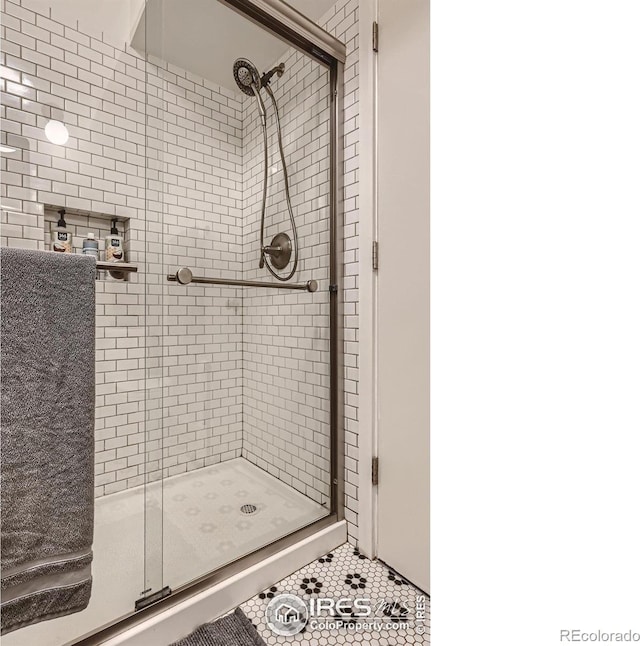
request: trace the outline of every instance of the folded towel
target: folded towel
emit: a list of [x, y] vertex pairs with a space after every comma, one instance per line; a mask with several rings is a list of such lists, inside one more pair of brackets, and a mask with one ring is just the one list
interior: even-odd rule
[[0, 252], [1, 356], [1, 528], [1, 634], [41, 621], [77, 612], [85, 608], [90, 599], [94, 504], [95, 310], [95, 260], [89, 256], [4, 248]]

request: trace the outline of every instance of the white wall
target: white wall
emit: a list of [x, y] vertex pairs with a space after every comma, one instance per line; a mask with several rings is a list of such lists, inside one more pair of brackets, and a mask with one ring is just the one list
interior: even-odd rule
[[377, 297], [378, 377], [378, 451], [380, 475], [378, 490], [378, 556], [425, 591], [429, 592], [429, 411], [430, 401], [429, 366], [430, 204], [429, 169], [429, 2], [424, 0], [379, 0], [380, 42], [378, 57], [378, 237], [380, 248]]

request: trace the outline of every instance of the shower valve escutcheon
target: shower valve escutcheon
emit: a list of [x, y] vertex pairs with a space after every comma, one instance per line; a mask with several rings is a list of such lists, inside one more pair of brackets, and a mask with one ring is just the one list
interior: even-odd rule
[[263, 245], [261, 257], [261, 267], [265, 255], [269, 255], [272, 266], [280, 270], [285, 268], [289, 263], [292, 253], [292, 243], [288, 234], [280, 232], [272, 240], [270, 245]]

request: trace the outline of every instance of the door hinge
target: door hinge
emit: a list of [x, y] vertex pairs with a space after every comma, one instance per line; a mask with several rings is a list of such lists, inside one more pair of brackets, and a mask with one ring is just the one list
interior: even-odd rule
[[372, 46], [374, 52], [378, 52], [379, 48], [379, 29], [378, 22], [374, 20], [372, 28]]
[[379, 482], [379, 461], [378, 457], [372, 457], [372, 485], [377, 486]]
[[372, 266], [373, 270], [378, 270], [379, 264], [379, 246], [377, 241], [373, 241], [372, 248]]

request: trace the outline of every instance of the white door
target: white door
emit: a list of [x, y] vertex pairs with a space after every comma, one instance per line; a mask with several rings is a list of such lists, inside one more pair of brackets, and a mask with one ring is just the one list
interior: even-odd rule
[[378, 230], [379, 252], [378, 288], [378, 446], [379, 468], [378, 504], [378, 557], [424, 591], [429, 590], [429, 0], [379, 0], [378, 107]]

